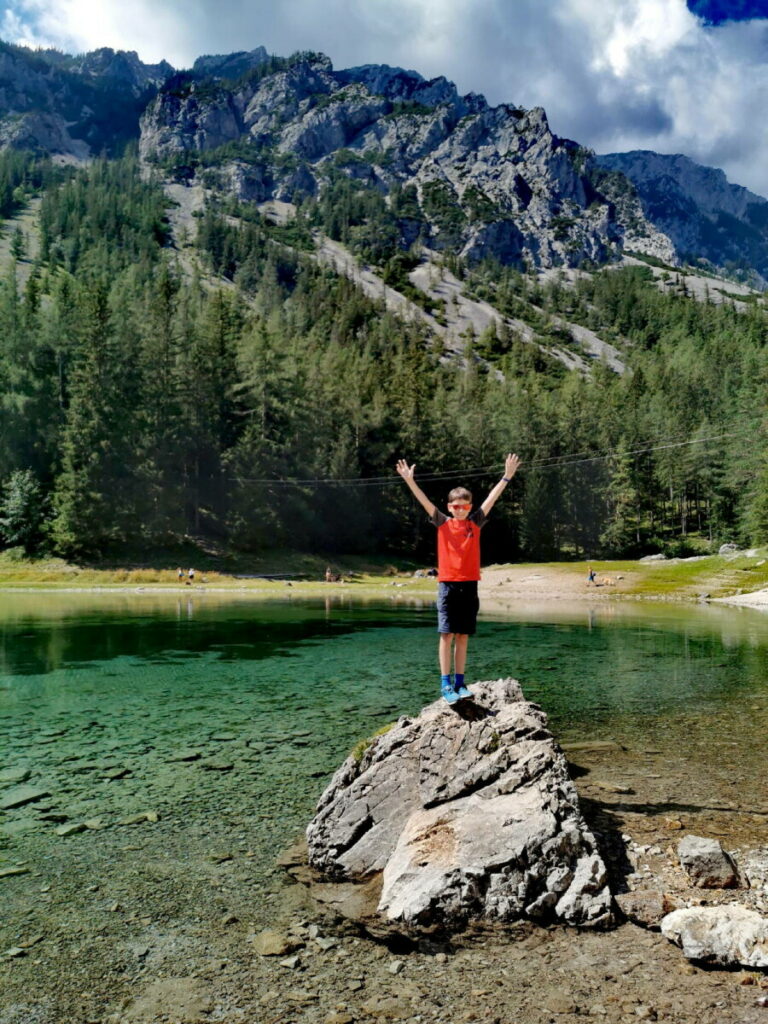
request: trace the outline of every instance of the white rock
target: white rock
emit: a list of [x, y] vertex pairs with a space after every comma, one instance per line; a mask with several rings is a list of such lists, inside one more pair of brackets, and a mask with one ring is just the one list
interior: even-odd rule
[[748, 968], [768, 968], [768, 919], [737, 904], [723, 906], [695, 907], [674, 911], [661, 921], [661, 933], [682, 947], [687, 959], [709, 961], [728, 966], [738, 964]]

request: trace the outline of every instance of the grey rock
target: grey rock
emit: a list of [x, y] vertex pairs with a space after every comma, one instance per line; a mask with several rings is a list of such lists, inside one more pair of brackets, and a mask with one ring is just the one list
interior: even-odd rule
[[632, 892], [620, 893], [615, 896], [615, 900], [620, 909], [630, 921], [643, 927], [654, 929], [658, 929], [664, 917], [679, 908], [679, 901], [667, 894], [656, 890], [637, 890]]
[[232, 79], [236, 79], [248, 71], [268, 61], [269, 55], [266, 48], [262, 46], [250, 51], [242, 51], [225, 55], [207, 55], [199, 57], [195, 60], [192, 70], [196, 75]]
[[526, 917], [589, 926], [605, 926], [611, 919], [611, 898], [605, 870], [593, 837], [580, 814], [576, 791], [569, 777], [565, 759], [547, 728], [545, 713], [536, 705], [525, 701], [515, 679], [473, 684], [475, 699], [465, 718], [440, 701], [426, 707], [416, 719], [404, 718], [367, 748], [359, 762], [351, 757], [340, 767], [318, 804], [317, 814], [307, 829], [309, 865], [333, 881], [359, 881], [381, 873], [382, 887], [377, 911], [387, 920], [409, 928], [439, 926], [456, 929], [472, 921], [512, 921]]
[[718, 840], [689, 835], [683, 838], [678, 845], [677, 852], [682, 866], [688, 874], [693, 884], [701, 888], [732, 888], [738, 884], [736, 868]]
[[768, 919], [735, 903], [722, 906], [694, 907], [674, 911], [661, 921], [662, 934], [679, 945], [688, 959], [713, 962], [727, 966], [739, 964], [745, 967], [758, 968], [768, 968]]
[[740, 549], [738, 545], [730, 542], [722, 544], [718, 550], [718, 555], [724, 555], [737, 553]]
[[[526, 260], [541, 266], [574, 266], [586, 260], [607, 261], [618, 256], [626, 226], [614, 217], [615, 203], [589, 184], [594, 162], [585, 149], [552, 134], [542, 108], [527, 111], [508, 105], [491, 108], [481, 96], [460, 96], [453, 84], [442, 77], [426, 82], [417, 73], [383, 66], [369, 66], [336, 72], [327, 58], [317, 55], [294, 60], [270, 75], [243, 80], [239, 85], [171, 81], [145, 110], [141, 122], [140, 154], [149, 160], [195, 150], [209, 151], [229, 142], [248, 142], [255, 148], [249, 171], [228, 163], [217, 176], [221, 187], [241, 198], [292, 200], [296, 193], [312, 195], [324, 186], [329, 160], [345, 174], [389, 193], [396, 185], [416, 187], [425, 224], [404, 220], [402, 231], [405, 244], [425, 229], [431, 248], [456, 250], [471, 261], [493, 256], [508, 263]], [[461, 210], [460, 218], [447, 221], [440, 214], [449, 206]], [[635, 196], [634, 221], [646, 223]]]

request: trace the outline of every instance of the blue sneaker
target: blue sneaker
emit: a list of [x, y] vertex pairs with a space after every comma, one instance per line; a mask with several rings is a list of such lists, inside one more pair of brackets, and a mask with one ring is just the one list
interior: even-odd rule
[[441, 693], [445, 700], [450, 704], [454, 704], [460, 699], [460, 695], [455, 691], [452, 684], [449, 682], [441, 684]]
[[472, 699], [473, 695], [471, 692], [466, 686], [462, 684], [455, 692], [458, 699]]

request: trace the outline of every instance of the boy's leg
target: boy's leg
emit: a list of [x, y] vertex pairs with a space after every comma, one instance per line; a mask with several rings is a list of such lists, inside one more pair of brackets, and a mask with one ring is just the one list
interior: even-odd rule
[[454, 656], [455, 674], [454, 688], [460, 698], [465, 698], [470, 697], [471, 693], [464, 684], [464, 674], [466, 663], [469, 634], [455, 634]]
[[450, 703], [455, 702], [458, 698], [451, 680], [450, 670], [453, 635], [452, 633], [439, 633], [439, 659], [441, 675], [441, 694]]
[[469, 634], [455, 634], [454, 655], [454, 666], [455, 672], [463, 676], [466, 664]]
[[439, 633], [439, 661], [440, 671], [442, 676], [450, 675], [451, 669], [451, 665], [452, 643], [454, 635], [453, 633]]

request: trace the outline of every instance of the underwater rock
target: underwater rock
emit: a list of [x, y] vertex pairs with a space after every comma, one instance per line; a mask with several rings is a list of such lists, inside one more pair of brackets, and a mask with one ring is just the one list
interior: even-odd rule
[[370, 892], [380, 877], [379, 916], [408, 930], [443, 928], [456, 931], [470, 924], [514, 921], [525, 918], [591, 927], [608, 925], [612, 919], [612, 900], [602, 859], [582, 817], [565, 758], [547, 728], [546, 715], [538, 706], [525, 700], [515, 679], [472, 684], [473, 699], [450, 707], [441, 700], [426, 707], [416, 719], [402, 717], [391, 730], [374, 739], [358, 759], [353, 755], [343, 763], [319, 801], [317, 813], [307, 830], [309, 865], [333, 883], [365, 883]]
[[35, 787], [22, 785], [6, 791], [0, 799], [0, 810], [8, 810], [20, 807], [30, 803], [38, 801], [51, 795], [48, 790]]

